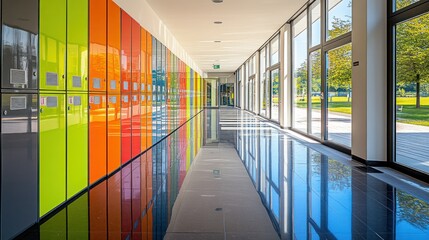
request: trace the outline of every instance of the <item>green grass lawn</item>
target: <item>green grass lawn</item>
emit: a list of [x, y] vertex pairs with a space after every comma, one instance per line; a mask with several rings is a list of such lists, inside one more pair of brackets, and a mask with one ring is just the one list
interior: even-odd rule
[[399, 122], [417, 125], [428, 126], [429, 126], [429, 97], [422, 97], [421, 100], [421, 106], [418, 110], [415, 106], [416, 100], [415, 98], [397, 98], [397, 105], [403, 107], [402, 111], [397, 111], [397, 121]]
[[[421, 97], [421, 108], [416, 110], [415, 104], [417, 99], [413, 98], [399, 97], [401, 98], [397, 98], [397, 105], [403, 107], [402, 111], [398, 111], [397, 116], [397, 122], [412, 124], [416, 125], [429, 126], [429, 97]], [[332, 97], [328, 104], [329, 111], [347, 114], [351, 114], [351, 102], [347, 102], [347, 97]], [[312, 102], [312, 106], [316, 109], [320, 109], [320, 97], [313, 97]], [[307, 101], [299, 98], [297, 98], [296, 105], [301, 108], [305, 108], [307, 105]]]

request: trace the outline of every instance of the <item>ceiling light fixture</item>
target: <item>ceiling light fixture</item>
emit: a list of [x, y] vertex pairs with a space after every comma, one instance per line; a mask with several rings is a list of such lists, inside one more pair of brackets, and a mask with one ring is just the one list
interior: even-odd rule
[[222, 24], [224, 22], [220, 21], [215, 21], [214, 24]]
[[221, 41], [220, 40], [216, 40], [213, 42], [217, 43], [221, 43]]
[[222, 3], [224, 1], [222, 0], [212, 0], [212, 2], [217, 3]]

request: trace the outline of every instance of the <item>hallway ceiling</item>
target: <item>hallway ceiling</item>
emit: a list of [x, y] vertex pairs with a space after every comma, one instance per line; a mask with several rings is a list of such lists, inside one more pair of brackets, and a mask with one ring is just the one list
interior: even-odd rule
[[[258, 49], [294, 14], [308, 1], [304, 0], [224, 0], [223, 3], [214, 3], [210, 0], [146, 0], [162, 20], [183, 47], [203, 71], [208, 72], [233, 72]], [[220, 70], [214, 70], [212, 64], [220, 64]], [[222, 21], [224, 24], [214, 24], [215, 21]], [[221, 41], [219, 44], [213, 41]]]

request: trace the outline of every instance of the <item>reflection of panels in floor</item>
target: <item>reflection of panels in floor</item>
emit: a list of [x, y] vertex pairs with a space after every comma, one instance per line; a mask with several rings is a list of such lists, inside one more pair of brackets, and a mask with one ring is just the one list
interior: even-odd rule
[[[278, 239], [278, 235], [274, 229], [271, 221], [244, 167], [235, 150], [232, 146], [225, 144], [216, 148], [203, 148], [199, 154], [192, 169], [188, 174], [182, 188], [173, 211], [172, 220], [167, 232], [166, 239], [171, 239], [177, 233], [220, 234], [237, 234], [243, 237], [248, 237], [255, 234], [266, 237], [266, 239]], [[219, 174], [220, 178], [216, 178], [215, 174]], [[212, 169], [219, 170], [215, 173]], [[240, 203], [238, 207], [237, 202]]]

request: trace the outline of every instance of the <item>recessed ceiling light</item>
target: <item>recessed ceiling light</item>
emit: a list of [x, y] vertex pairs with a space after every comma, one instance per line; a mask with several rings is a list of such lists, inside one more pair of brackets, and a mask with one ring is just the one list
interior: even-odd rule
[[222, 24], [224, 22], [220, 21], [215, 21], [214, 24]]
[[212, 0], [212, 2], [217, 3], [222, 3], [224, 1], [222, 0]]
[[220, 40], [216, 40], [213, 42], [217, 43], [221, 43], [221, 41]]

